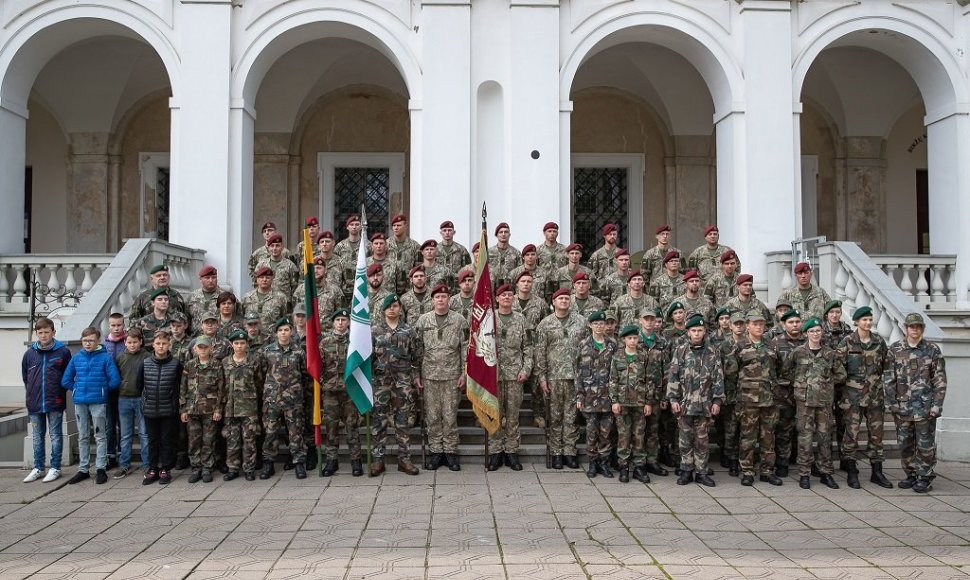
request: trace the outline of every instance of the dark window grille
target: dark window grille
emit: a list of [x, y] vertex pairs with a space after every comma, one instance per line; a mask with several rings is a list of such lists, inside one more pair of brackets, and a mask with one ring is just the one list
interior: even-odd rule
[[156, 191], [156, 219], [157, 225], [156, 238], [161, 240], [168, 241], [169, 236], [170, 182], [170, 168], [164, 167], [157, 168]]
[[351, 215], [360, 213], [361, 204], [365, 205], [368, 230], [369, 234], [388, 231], [388, 214], [390, 202], [390, 168], [335, 167], [334, 176], [334, 205], [335, 225], [341, 232], [340, 238], [347, 237], [346, 218]]
[[626, 168], [612, 168], [586, 167], [574, 168], [573, 195], [573, 241], [582, 244], [584, 249], [584, 260], [602, 244], [602, 226], [608, 223], [619, 224], [618, 246], [627, 248], [628, 214], [628, 172]]

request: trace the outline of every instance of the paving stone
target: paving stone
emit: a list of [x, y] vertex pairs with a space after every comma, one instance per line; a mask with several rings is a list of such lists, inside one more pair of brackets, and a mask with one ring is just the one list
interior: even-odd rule
[[669, 577], [657, 566], [631, 566], [609, 565], [587, 565], [585, 569], [590, 578], [608, 580], [629, 580], [652, 579], [665, 579]]
[[882, 569], [894, 578], [903, 580], [914, 579], [965, 580], [968, 578], [966, 572], [958, 569], [946, 567], [919, 567], [915, 568], [905, 567], [887, 567]]
[[504, 567], [500, 565], [479, 565], [470, 567], [460, 566], [432, 566], [427, 569], [427, 580], [506, 580], [506, 576]]
[[477, 567], [484, 565], [502, 565], [502, 557], [498, 546], [477, 546], [471, 547], [449, 546], [432, 546], [428, 548], [427, 557], [428, 565], [432, 567], [445, 566]]
[[689, 578], [707, 580], [723, 580], [744, 579], [743, 575], [733, 568], [725, 566], [705, 566], [683, 565], [670, 565], [663, 567], [664, 571], [668, 573], [672, 578]]

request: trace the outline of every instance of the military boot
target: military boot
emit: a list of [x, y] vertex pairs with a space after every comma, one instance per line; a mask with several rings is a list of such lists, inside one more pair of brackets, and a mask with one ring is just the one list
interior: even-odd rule
[[516, 453], [511, 453], [505, 452], [505, 462], [506, 466], [510, 467], [514, 471], [521, 471], [523, 467]]
[[312, 471], [316, 469], [317, 465], [317, 460], [316, 451], [312, 449], [309, 449], [306, 458], [305, 463], [305, 467], [307, 471]]
[[892, 483], [888, 479], [884, 474], [882, 468], [882, 462], [873, 462], [871, 466], [872, 468], [872, 473], [870, 478], [870, 482], [875, 483], [880, 486], [888, 489], [893, 487]]
[[364, 471], [362, 465], [361, 459], [354, 459], [351, 461], [352, 475], [354, 477], [359, 477], [363, 475]]
[[490, 454], [489, 459], [488, 465], [487, 467], [488, 471], [496, 471], [502, 466], [503, 462], [503, 456], [501, 452]]
[[306, 479], [307, 475], [305, 464], [302, 462], [295, 464], [294, 472], [297, 479]]
[[600, 474], [607, 478], [613, 478], [614, 474], [611, 470], [608, 459], [601, 459], [597, 463], [597, 467]]
[[202, 478], [202, 469], [194, 469], [189, 477], [187, 481], [191, 484], [199, 482]]
[[[849, 460], [847, 463], [847, 483], [850, 488], [855, 489], [860, 489], [861, 485], [859, 481], [859, 471], [854, 460]], [[823, 478], [823, 484], [824, 482], [824, 476]]]
[[[820, 482], [825, 485], [831, 489], [839, 489], [839, 486], [831, 474], [823, 474], [820, 479]], [[855, 473], [856, 479], [856, 484], [858, 484], [858, 472], [856, 469]]]
[[385, 472], [385, 465], [383, 459], [378, 459], [371, 464], [370, 477], [375, 477], [379, 476]]
[[800, 476], [799, 485], [802, 489], [810, 489], [811, 485], [811, 476]]
[[593, 459], [589, 459], [588, 468], [586, 473], [587, 477], [591, 478], [595, 478], [598, 472], [597, 465], [597, 460]]
[[628, 483], [630, 480], [629, 466], [623, 466], [619, 468], [619, 482], [624, 483]]
[[715, 487], [716, 483], [710, 475], [706, 473], [699, 473], [694, 478], [695, 482], [708, 487]]
[[840, 461], [839, 466], [839, 470], [844, 471], [848, 471], [848, 466], [849, 464], [854, 462], [853, 460], [846, 458], [842, 458]]
[[689, 484], [693, 481], [693, 471], [689, 470], [681, 470], [676, 483], [681, 486]]
[[335, 459], [327, 459], [320, 474], [321, 477], [328, 477], [333, 476], [337, 469], [337, 463]]
[[645, 471], [659, 476], [665, 476], [669, 475], [669, 471], [661, 466], [659, 463], [647, 463], [645, 466]]
[[580, 467], [579, 461], [577, 455], [565, 455], [563, 461], [565, 465], [571, 469], [579, 469]]
[[912, 490], [917, 493], [927, 493], [933, 489], [932, 487], [931, 480], [928, 478], [920, 477], [912, 487]]
[[226, 481], [231, 481], [235, 479], [239, 476], [239, 472], [235, 470], [230, 470], [225, 474], [223, 476], [223, 480]]
[[789, 464], [782, 462], [778, 462], [775, 466], [774, 475], [780, 478], [788, 477], [789, 472]]
[[729, 469], [729, 475], [732, 477], [738, 477], [740, 474], [740, 468], [738, 460], [732, 460]]
[[425, 470], [436, 470], [442, 465], [443, 459], [443, 455], [439, 453], [431, 453], [428, 457], [425, 464]]
[[413, 476], [419, 474], [419, 469], [408, 459], [398, 459], [398, 471]]
[[633, 474], [633, 478], [642, 483], [650, 483], [650, 477], [641, 465], [634, 468]]
[[294, 464], [291, 458], [289, 458], [284, 462], [283, 469], [284, 471], [288, 471], [294, 469]]
[[273, 461], [268, 459], [264, 459], [262, 468], [258, 477], [262, 480], [266, 480], [275, 475], [275, 470]]
[[909, 489], [913, 487], [917, 482], [917, 478], [913, 475], [909, 475], [904, 479], [897, 483], [897, 487], [901, 489]]
[[563, 469], [563, 455], [553, 455], [551, 461], [551, 468], [555, 470], [559, 470]]

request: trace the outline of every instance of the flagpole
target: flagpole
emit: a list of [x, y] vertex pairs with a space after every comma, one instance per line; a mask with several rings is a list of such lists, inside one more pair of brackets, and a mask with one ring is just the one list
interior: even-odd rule
[[[484, 470], [487, 475], [488, 472], [488, 467], [490, 462], [489, 445], [489, 433], [483, 422], [478, 421], [484, 432], [484, 455], [485, 459], [484, 464]], [[482, 212], [482, 231], [487, 233], [487, 214], [486, 203], [483, 199]], [[480, 247], [478, 254], [478, 262], [484, 259], [487, 259], [489, 249]], [[476, 271], [480, 271], [479, 263], [475, 264]], [[476, 279], [476, 286], [478, 281]]]
[[365, 423], [367, 447], [367, 454], [366, 458], [367, 462], [367, 467], [368, 477], [371, 474], [372, 458], [371, 424], [371, 413], [369, 410], [365, 415]]

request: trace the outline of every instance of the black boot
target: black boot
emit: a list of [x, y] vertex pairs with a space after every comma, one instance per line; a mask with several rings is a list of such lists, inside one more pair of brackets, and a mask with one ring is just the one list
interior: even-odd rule
[[789, 468], [788, 464], [780, 463], [776, 463], [774, 472], [776, 477], [782, 478], [787, 477], [789, 473]]
[[901, 489], [909, 489], [913, 487], [917, 483], [917, 479], [915, 475], [909, 475], [904, 479], [897, 483], [897, 487]]
[[589, 459], [588, 468], [586, 473], [587, 477], [592, 478], [596, 477], [598, 473], [597, 464], [597, 460], [593, 459]]
[[892, 483], [888, 479], [884, 474], [882, 468], [882, 462], [873, 462], [871, 465], [872, 469], [872, 473], [870, 478], [870, 482], [875, 483], [881, 487], [889, 489], [893, 487]]
[[840, 460], [839, 466], [839, 470], [844, 471], [848, 471], [848, 466], [850, 463], [854, 463], [854, 461], [850, 459], [844, 458]]
[[553, 455], [551, 461], [551, 468], [555, 470], [559, 470], [563, 469], [563, 455]]
[[647, 463], [645, 466], [645, 471], [659, 476], [665, 476], [669, 475], [668, 470], [664, 468], [658, 463]]
[[634, 468], [633, 474], [633, 478], [642, 483], [650, 483], [650, 478], [645, 469], [639, 466]]
[[306, 457], [305, 463], [305, 467], [307, 471], [312, 471], [316, 469], [317, 465], [317, 461], [316, 450], [309, 450]]
[[352, 476], [357, 477], [363, 476], [364, 472], [362, 465], [362, 460], [358, 459], [351, 460]]
[[629, 468], [626, 466], [624, 466], [619, 469], [619, 481], [622, 483], [628, 483], [630, 480]]
[[708, 487], [715, 487], [716, 483], [710, 475], [706, 473], [699, 473], [694, 478], [695, 482]]
[[321, 477], [328, 477], [333, 476], [337, 469], [337, 464], [336, 460], [332, 459], [327, 459], [320, 474]]
[[503, 462], [503, 454], [500, 452], [490, 454], [488, 465], [487, 467], [488, 471], [496, 471], [502, 466]]
[[676, 482], [677, 484], [682, 486], [691, 483], [693, 480], [693, 471], [689, 470], [680, 470], [680, 473]]
[[[861, 485], [859, 481], [859, 472], [854, 460], [847, 460], [847, 483], [850, 488], [855, 489], [860, 489]], [[824, 482], [824, 476], [823, 478], [823, 484]]]
[[760, 481], [768, 483], [772, 485], [779, 486], [783, 485], [782, 479], [776, 475], [772, 474], [766, 475], [760, 475]]
[[927, 478], [920, 477], [912, 487], [913, 491], [917, 493], [926, 493], [933, 490], [931, 480]]
[[732, 477], [738, 477], [740, 474], [740, 469], [738, 460], [732, 460], [729, 469], [729, 475]]
[[438, 453], [431, 453], [428, 457], [425, 464], [425, 470], [437, 470], [441, 466], [443, 459], [442, 454]]
[[516, 453], [511, 453], [505, 452], [505, 462], [506, 466], [510, 467], [514, 471], [521, 471], [523, 467]]
[[444, 457], [449, 470], [454, 471], [460, 471], [461, 468], [459, 462], [457, 454], [451, 453], [446, 453]]
[[721, 467], [728, 468], [730, 467], [730, 461], [728, 457], [722, 452], [720, 455], [719, 463]]
[[[820, 479], [821, 483], [825, 485], [831, 489], [839, 489], [839, 486], [831, 474], [823, 474]], [[856, 483], [858, 483], [858, 471], [855, 472], [856, 478]]]
[[305, 468], [305, 464], [301, 462], [302, 463], [296, 463], [294, 469], [296, 479], [304, 479], [308, 476]]
[[810, 489], [811, 485], [811, 476], [800, 476], [799, 486], [803, 489]]
[[275, 475], [275, 470], [274, 466], [273, 461], [268, 459], [264, 459], [262, 468], [258, 477], [262, 480], [266, 480]]
[[284, 471], [288, 471], [294, 469], [294, 464], [292, 460], [292, 458], [288, 458], [284, 463], [283, 468]]
[[571, 469], [577, 469], [580, 467], [578, 457], [575, 455], [566, 455], [563, 460], [564, 464]]
[[597, 468], [600, 474], [607, 478], [613, 478], [614, 474], [611, 469], [608, 460], [601, 458], [597, 463]]
[[813, 463], [811, 467], [811, 476], [816, 477], [820, 477], [823, 475], [822, 474], [817, 464], [813, 462]]

